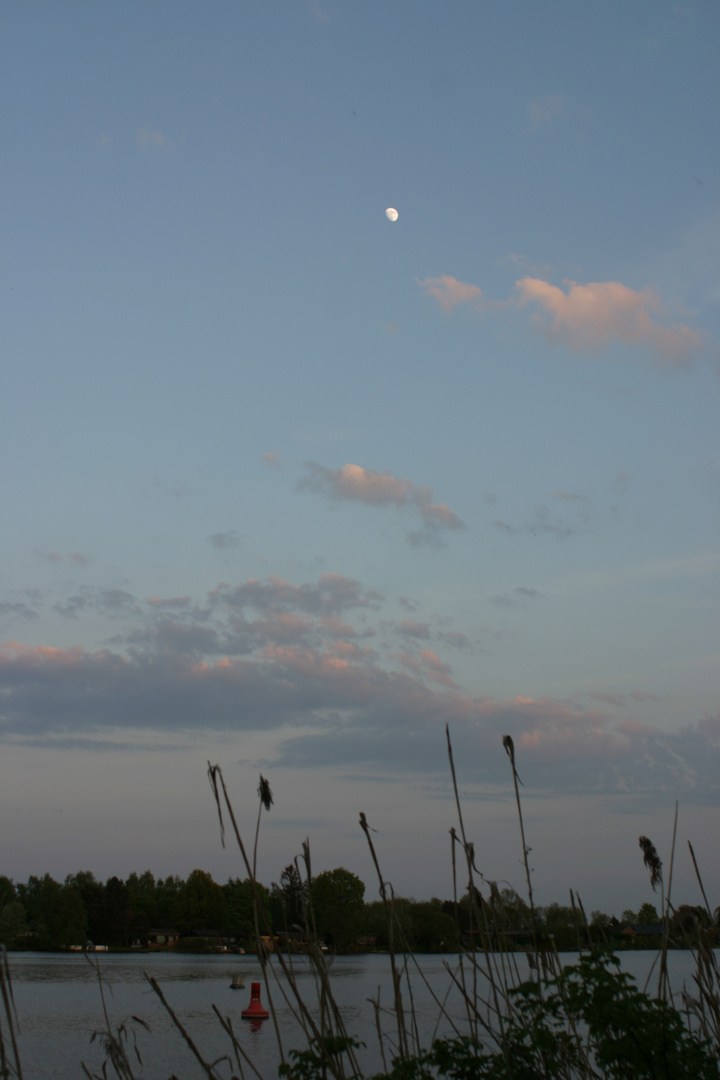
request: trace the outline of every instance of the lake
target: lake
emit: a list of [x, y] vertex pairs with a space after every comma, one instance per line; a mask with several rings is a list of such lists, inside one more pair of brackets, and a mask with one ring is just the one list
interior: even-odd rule
[[[263, 1078], [274, 1078], [280, 1061], [272, 1019], [254, 1029], [239, 1016], [250, 1000], [250, 981], [261, 979], [259, 962], [254, 956], [155, 954], [96, 954], [104, 982], [107, 1008], [114, 1027], [136, 1015], [150, 1026], [150, 1034], [132, 1020], [143, 1065], [135, 1070], [138, 1077], [167, 1080], [174, 1072], [181, 1080], [196, 1080], [204, 1075], [143, 976], [145, 972], [157, 979], [168, 1001], [209, 1063], [232, 1050], [212, 1008], [213, 1003], [230, 1022]], [[20, 1028], [19, 1044], [24, 1074], [34, 1080], [62, 1080], [82, 1076], [81, 1061], [93, 1072], [99, 1072], [105, 1055], [97, 1040], [91, 1044], [92, 1033], [104, 1025], [97, 976], [84, 954], [12, 953], [9, 958]], [[333, 958], [331, 969], [332, 986], [349, 1032], [368, 1045], [360, 1060], [370, 1074], [383, 1066], [378, 1047], [374, 1010], [368, 999], [380, 995], [381, 1005], [390, 1006], [392, 998], [388, 956], [373, 954]], [[423, 980], [411, 972], [410, 984], [421, 1038], [427, 1045], [435, 1031], [439, 1009]], [[416, 956], [428, 984], [441, 999], [452, 985], [445, 965], [457, 966], [456, 956]], [[278, 988], [271, 985], [285, 1049], [304, 1048], [303, 1036]], [[683, 981], [690, 983], [693, 959], [689, 952], [670, 952], [669, 959], [673, 989], [682, 990]], [[622, 966], [642, 984], [656, 953], [642, 951], [621, 953]], [[304, 1000], [314, 1000], [314, 981], [306, 958], [293, 959]], [[451, 1015], [462, 1021], [462, 1001], [459, 993], [451, 988], [447, 1006]], [[229, 989], [234, 974], [245, 975], [245, 990]], [[451, 1034], [447, 1020], [438, 1028], [438, 1034]], [[232, 1070], [224, 1064], [221, 1075], [229, 1077]], [[565, 961], [576, 962], [577, 954], [566, 954]], [[267, 1008], [267, 996], [263, 986], [262, 1001]], [[390, 1016], [383, 1028], [392, 1031]]]

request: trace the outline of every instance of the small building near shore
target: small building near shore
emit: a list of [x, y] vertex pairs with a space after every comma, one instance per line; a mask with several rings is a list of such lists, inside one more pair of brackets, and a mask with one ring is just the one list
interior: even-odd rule
[[176, 929], [159, 928], [148, 930], [147, 939], [148, 947], [162, 947], [175, 946], [179, 939], [179, 933]]

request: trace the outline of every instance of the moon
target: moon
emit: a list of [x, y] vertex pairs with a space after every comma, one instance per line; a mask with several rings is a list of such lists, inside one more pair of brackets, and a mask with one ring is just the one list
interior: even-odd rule
[[388, 207], [385, 212], [387, 218], [392, 222], [396, 222], [399, 216], [398, 211], [392, 207]]

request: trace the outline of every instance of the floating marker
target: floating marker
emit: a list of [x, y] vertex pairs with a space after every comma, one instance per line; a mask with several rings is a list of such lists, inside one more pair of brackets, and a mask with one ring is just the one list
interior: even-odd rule
[[242, 1011], [241, 1015], [243, 1019], [254, 1021], [263, 1020], [269, 1018], [269, 1012], [263, 1008], [261, 1001], [261, 985], [258, 981], [251, 984], [251, 998], [248, 1007]]

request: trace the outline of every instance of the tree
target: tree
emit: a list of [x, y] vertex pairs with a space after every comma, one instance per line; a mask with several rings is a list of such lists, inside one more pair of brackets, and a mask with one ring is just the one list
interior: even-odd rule
[[159, 878], [155, 885], [155, 926], [168, 929], [174, 928], [177, 922], [176, 905], [183, 883], [179, 877], [170, 875], [164, 880]]
[[111, 931], [106, 904], [105, 887], [102, 882], [97, 881], [91, 871], [80, 871], [73, 875], [68, 875], [65, 880], [65, 887], [76, 889], [81, 897], [87, 919], [87, 932], [90, 939], [96, 944], [109, 944]]
[[9, 946], [27, 930], [24, 906], [18, 901], [14, 900], [3, 906], [0, 910], [0, 943]]
[[26, 885], [18, 886], [17, 890], [20, 901], [23, 905], [30, 928], [38, 933], [37, 943], [40, 948], [55, 948], [71, 945], [83, 945], [87, 939], [88, 931], [87, 919], [80, 891], [72, 885], [60, 885], [48, 873], [41, 879], [31, 875]]
[[579, 941], [584, 942], [586, 935], [584, 919], [582, 913], [578, 908], [553, 903], [539, 910], [542, 915], [545, 934], [554, 937], [555, 945], [559, 950], [566, 950], [575, 948]]
[[291, 863], [286, 866], [281, 875], [280, 882], [280, 891], [285, 917], [289, 926], [296, 924], [304, 924], [307, 898], [307, 889], [295, 865]]
[[106, 940], [111, 944], [125, 945], [130, 943], [130, 915], [129, 896], [127, 888], [123, 881], [114, 876], [105, 883], [105, 906], [108, 931]]
[[590, 922], [591, 926], [599, 930], [606, 930], [609, 928], [612, 918], [600, 910], [593, 910], [591, 913]]
[[268, 933], [270, 926], [270, 899], [267, 889], [257, 881], [254, 890], [251, 879], [230, 878], [222, 888], [225, 899], [223, 928], [228, 934], [247, 937], [255, 937], [255, 915], [254, 906], [256, 900], [258, 907], [258, 926], [261, 935]]
[[219, 932], [222, 925], [225, 906], [225, 897], [222, 887], [216, 884], [209, 873], [197, 869], [192, 871], [178, 891], [175, 908], [178, 927], [184, 935], [201, 928], [213, 929]]
[[134, 872], [129, 875], [126, 882], [128, 910], [127, 927], [128, 935], [131, 941], [145, 941], [149, 930], [160, 927], [157, 916], [157, 904], [155, 882], [153, 874], [147, 869], [141, 876]]
[[365, 886], [359, 878], [345, 868], [337, 868], [318, 875], [313, 881], [311, 887], [311, 900], [317, 928], [319, 934], [328, 938], [336, 951], [345, 951], [362, 931], [362, 920]]
[[3, 875], [0, 875], [0, 910], [6, 905], [17, 899], [14, 885], [12, 880]]
[[637, 913], [637, 923], [643, 925], [648, 925], [660, 923], [660, 919], [654, 905], [646, 901], [640, 908]]
[[413, 923], [413, 946], [422, 952], [455, 951], [459, 945], [459, 932], [457, 924], [454, 918], [443, 911], [441, 901], [435, 898], [427, 902], [413, 904], [411, 912]]

